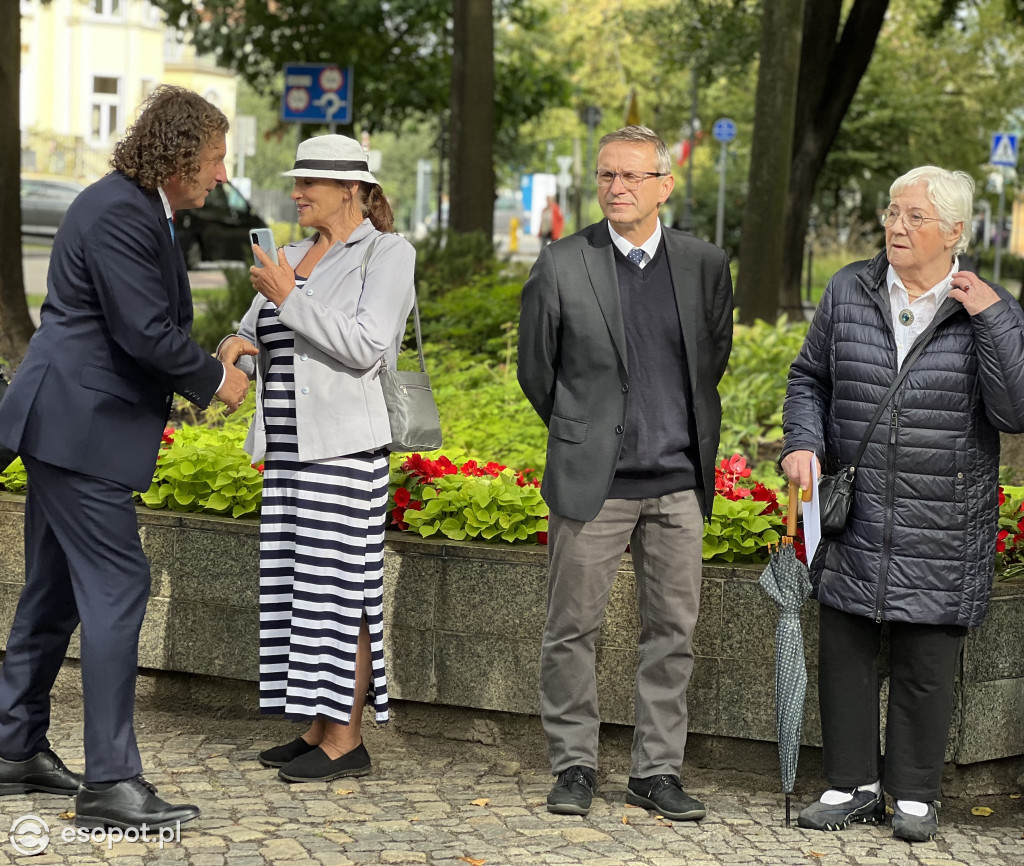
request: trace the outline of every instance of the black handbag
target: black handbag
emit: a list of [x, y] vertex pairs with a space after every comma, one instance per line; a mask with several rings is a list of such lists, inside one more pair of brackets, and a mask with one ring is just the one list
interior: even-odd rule
[[[17, 453], [13, 450], [8, 448], [0, 443], [0, 473], [4, 472], [17, 457]], [[0, 375], [0, 402], [2, 402], [3, 397], [8, 387], [8, 382], [1, 372]]]
[[924, 336], [904, 362], [897, 376], [883, 397], [863, 436], [853, 461], [833, 474], [819, 476], [818, 484], [818, 497], [821, 532], [824, 537], [834, 537], [844, 532], [852, 504], [856, 471], [865, 451], [871, 435], [893, 395], [908, 373], [910, 368], [932, 336], [935, 331], [929, 330]]
[[[426, 369], [422, 344], [419, 311], [414, 289], [414, 324], [420, 371], [400, 371], [388, 367], [386, 358], [382, 358], [380, 367], [376, 375], [380, 382], [388, 414], [392, 440], [386, 448], [391, 452], [430, 451], [441, 448], [443, 440], [439, 415]], [[369, 245], [361, 264], [361, 279], [365, 281], [366, 268], [377, 241], [376, 237]]]

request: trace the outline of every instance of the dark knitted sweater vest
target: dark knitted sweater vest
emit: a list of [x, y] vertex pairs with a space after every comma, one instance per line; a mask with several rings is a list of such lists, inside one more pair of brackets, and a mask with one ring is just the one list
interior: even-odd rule
[[700, 486], [696, 431], [694, 425], [688, 367], [682, 340], [680, 317], [686, 313], [678, 310], [663, 239], [652, 260], [642, 269], [631, 262], [615, 247], [615, 259], [628, 356], [628, 399], [622, 446], [608, 498], [645, 499]]

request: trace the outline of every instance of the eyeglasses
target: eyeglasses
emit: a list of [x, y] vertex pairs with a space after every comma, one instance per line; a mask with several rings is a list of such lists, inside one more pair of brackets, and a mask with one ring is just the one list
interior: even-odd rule
[[614, 183], [616, 176], [620, 179], [624, 187], [630, 191], [636, 191], [649, 177], [664, 177], [669, 173], [651, 172], [615, 172], [604, 170], [597, 170], [595, 176], [599, 187], [609, 187]]
[[880, 214], [880, 223], [885, 227], [890, 227], [894, 225], [897, 220], [902, 217], [904, 227], [909, 231], [915, 231], [920, 229], [926, 221], [942, 221], [941, 218], [928, 218], [917, 212], [902, 213], [892, 208], [888, 208]]

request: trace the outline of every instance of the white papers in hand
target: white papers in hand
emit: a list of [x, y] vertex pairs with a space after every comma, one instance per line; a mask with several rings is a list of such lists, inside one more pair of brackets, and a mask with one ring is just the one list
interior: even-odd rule
[[810, 501], [804, 504], [803, 518], [804, 538], [808, 566], [812, 562], [816, 550], [821, 538], [820, 509], [818, 490], [818, 484], [819, 478], [816, 459], [813, 453], [811, 457], [812, 497]]

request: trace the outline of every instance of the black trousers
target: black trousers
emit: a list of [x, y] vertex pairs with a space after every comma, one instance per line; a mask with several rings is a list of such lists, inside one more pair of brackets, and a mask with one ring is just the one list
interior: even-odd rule
[[[831, 787], [851, 787], [869, 784], [881, 779], [885, 791], [897, 799], [929, 802], [940, 798], [945, 751], [953, 706], [954, 686], [967, 629], [959, 626], [891, 622], [883, 624], [822, 605], [820, 609], [819, 684], [825, 775]], [[880, 671], [883, 625], [889, 636], [890, 678], [884, 765], [881, 755], [879, 709]]]
[[142, 549], [131, 490], [116, 483], [64, 469], [24, 456], [29, 482], [25, 522], [26, 581], [18, 605], [0, 674], [0, 757], [22, 761], [49, 746], [50, 693], [75, 628], [81, 623], [81, 669], [84, 709], [85, 778], [89, 782], [113, 781], [138, 776], [142, 768], [133, 728], [133, 719], [139, 635], [150, 588], [150, 568]]

